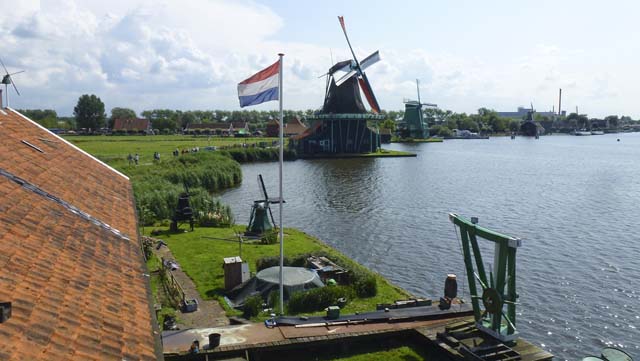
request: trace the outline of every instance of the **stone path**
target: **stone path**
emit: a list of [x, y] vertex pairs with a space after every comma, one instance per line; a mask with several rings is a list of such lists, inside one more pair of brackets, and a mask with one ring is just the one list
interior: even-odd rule
[[[184, 291], [187, 299], [196, 299], [198, 303], [198, 307], [197, 311], [185, 313], [180, 310], [177, 311], [178, 325], [180, 329], [193, 328], [203, 328], [224, 326], [229, 325], [229, 321], [224, 310], [220, 305], [217, 300], [203, 300], [197, 290], [195, 284], [189, 276], [180, 268], [171, 272]], [[156, 249], [154, 242], [154, 253], [159, 256], [167, 260], [176, 260], [167, 245]]]

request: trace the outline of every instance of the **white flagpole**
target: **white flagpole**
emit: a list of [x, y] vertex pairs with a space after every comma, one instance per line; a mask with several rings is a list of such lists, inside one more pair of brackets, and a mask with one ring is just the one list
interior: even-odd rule
[[283, 268], [284, 254], [283, 210], [283, 149], [284, 145], [283, 138], [283, 58], [284, 54], [280, 53], [279, 56], [279, 108], [280, 112], [279, 137], [280, 150], [279, 148], [279, 228], [280, 250], [279, 274], [280, 310], [280, 314], [283, 315], [284, 311]]

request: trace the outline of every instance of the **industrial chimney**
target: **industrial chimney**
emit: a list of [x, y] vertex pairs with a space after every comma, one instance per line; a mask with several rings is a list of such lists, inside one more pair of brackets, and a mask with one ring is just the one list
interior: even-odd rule
[[560, 117], [562, 113], [561, 110], [562, 93], [562, 90], [560, 87], [559, 92], [559, 105], [558, 114]]

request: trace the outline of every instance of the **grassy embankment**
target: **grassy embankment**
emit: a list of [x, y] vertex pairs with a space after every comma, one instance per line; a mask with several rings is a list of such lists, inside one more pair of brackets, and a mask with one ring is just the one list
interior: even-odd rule
[[[241, 163], [255, 161], [269, 161], [278, 159], [277, 148], [266, 149], [258, 148], [233, 148], [245, 143], [250, 145], [264, 143], [269, 146], [278, 138], [242, 138], [211, 136], [165, 135], [155, 136], [65, 136], [65, 138], [79, 147], [111, 165], [126, 164], [126, 158], [128, 154], [140, 154], [140, 163], [147, 163], [152, 161], [154, 152], [160, 152], [161, 160], [169, 158], [174, 150], [186, 150], [198, 147], [203, 151], [206, 146], [214, 146], [218, 148], [217, 152], [230, 157]], [[356, 157], [379, 157], [414, 156], [414, 153], [382, 149], [378, 152], [346, 155]], [[297, 158], [294, 152], [285, 149], [285, 160], [293, 160]], [[336, 155], [336, 157], [345, 157], [345, 155]]]
[[[182, 268], [194, 281], [201, 296], [205, 299], [218, 299], [226, 307], [222, 298], [224, 294], [224, 275], [222, 267], [223, 258], [240, 255], [239, 244], [231, 242], [204, 238], [204, 237], [236, 239], [234, 231], [240, 232], [244, 231], [244, 226], [237, 226], [233, 228], [196, 228], [194, 232], [174, 234], [166, 234], [158, 237], [166, 242]], [[330, 258], [340, 264], [345, 265], [352, 270], [358, 270], [369, 273], [370, 271], [324, 243], [298, 230], [286, 228], [284, 244], [286, 257], [292, 258], [299, 255], [312, 254], [328, 254]], [[346, 305], [343, 312], [350, 313], [375, 310], [376, 304], [392, 302], [399, 299], [405, 299], [410, 296], [407, 292], [391, 284], [385, 279], [379, 275], [375, 274], [377, 286], [377, 294], [372, 297], [354, 299]], [[242, 244], [242, 259], [248, 263], [252, 273], [256, 272], [256, 261], [262, 257], [275, 256], [279, 255], [279, 244]]]
[[[211, 207], [214, 203], [210, 193], [240, 184], [242, 177], [240, 167], [236, 161], [265, 160], [274, 157], [273, 149], [249, 148], [232, 148], [227, 151], [202, 151], [177, 157], [171, 155], [172, 150], [214, 145], [219, 147], [253, 141], [264, 141], [264, 138], [249, 139], [245, 138], [224, 138], [212, 137], [211, 143], [205, 138], [197, 138], [189, 136], [93, 136], [87, 137], [73, 136], [67, 138], [80, 147], [131, 177], [142, 223], [148, 224], [170, 218], [178, 196], [183, 189], [183, 183], [188, 183], [192, 196], [192, 204], [196, 210]], [[195, 282], [204, 299], [221, 299], [223, 292], [222, 258], [239, 254], [237, 244], [203, 238], [207, 236], [218, 238], [235, 238], [233, 228], [196, 228], [195, 232], [168, 235], [163, 237], [184, 269]], [[318, 240], [296, 230], [288, 229], [285, 238], [286, 256], [291, 257], [313, 253], [324, 253], [348, 268], [365, 272], [369, 271]], [[404, 290], [392, 285], [380, 276], [376, 274], [377, 293], [374, 297], [356, 298], [346, 306], [344, 312], [372, 310], [377, 303], [390, 302], [410, 296]], [[279, 252], [277, 244], [271, 245], [245, 244], [241, 255], [250, 265], [251, 271], [256, 272], [256, 260], [265, 256], [276, 256]], [[125, 156], [130, 153], [142, 155], [139, 165], [130, 165]], [[152, 156], [156, 151], [161, 153], [161, 161], [155, 162]], [[158, 280], [152, 280], [152, 289], [158, 290]], [[243, 231], [242, 226], [237, 226], [236, 231]], [[158, 267], [154, 264], [150, 264], [151, 270]]]
[[198, 147], [203, 148], [209, 146], [221, 147], [244, 143], [251, 144], [266, 142], [270, 145], [272, 141], [277, 140], [277, 138], [242, 138], [211, 136], [163, 135], [157, 135], [155, 136], [65, 136], [64, 138], [91, 154], [106, 162], [110, 162], [116, 160], [126, 160], [126, 155], [138, 153], [143, 163], [153, 161], [153, 152], [160, 152], [161, 158], [171, 157], [171, 153], [176, 149], [183, 150]]

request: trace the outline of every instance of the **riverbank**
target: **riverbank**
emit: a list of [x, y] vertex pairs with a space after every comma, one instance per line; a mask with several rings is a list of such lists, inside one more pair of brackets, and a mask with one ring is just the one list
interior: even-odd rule
[[351, 153], [329, 154], [325, 153], [315, 154], [311, 154], [299, 155], [298, 158], [303, 159], [336, 159], [359, 158], [383, 158], [406, 157], [416, 157], [417, 155], [411, 152], [391, 150], [382, 149], [378, 152], [364, 153]]
[[[144, 228], [143, 234], [149, 235], [154, 234], [154, 238], [163, 240], [184, 272], [192, 279], [202, 300], [217, 300], [227, 312], [227, 316], [240, 316], [242, 312], [229, 307], [224, 299], [225, 294], [223, 258], [239, 256], [248, 263], [251, 274], [257, 273], [259, 263], [270, 257], [277, 258], [279, 254], [279, 244], [264, 244], [257, 242], [239, 244], [237, 234], [243, 232], [246, 226], [238, 225], [233, 227], [224, 228], [208, 227], [196, 227], [194, 231], [177, 233], [165, 232], [166, 227], [158, 228]], [[375, 280], [375, 294], [368, 297], [359, 296], [355, 292], [343, 309], [344, 314], [375, 310], [378, 303], [391, 303], [397, 300], [411, 298], [410, 293], [393, 284], [383, 277], [362, 266], [320, 240], [296, 229], [285, 228], [284, 246], [286, 259], [285, 264], [299, 263], [311, 255], [321, 255], [327, 257], [353, 274], [362, 274]], [[254, 321], [266, 319], [270, 312], [261, 312], [253, 317]], [[320, 309], [312, 312], [293, 312], [288, 314], [320, 314], [324, 312]], [[160, 265], [152, 260], [149, 264], [153, 273]], [[211, 325], [200, 325], [200, 327], [211, 327]], [[156, 294], [157, 300], [162, 299]]]

